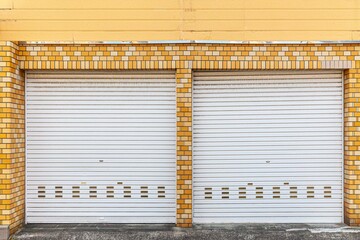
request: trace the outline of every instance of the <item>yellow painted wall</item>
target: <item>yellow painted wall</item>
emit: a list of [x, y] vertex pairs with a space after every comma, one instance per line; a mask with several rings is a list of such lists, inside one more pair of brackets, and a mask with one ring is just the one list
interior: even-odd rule
[[27, 41], [130, 41], [153, 40], [209, 40], [266, 41], [333, 40], [360, 40], [360, 0], [0, 0], [0, 40]]

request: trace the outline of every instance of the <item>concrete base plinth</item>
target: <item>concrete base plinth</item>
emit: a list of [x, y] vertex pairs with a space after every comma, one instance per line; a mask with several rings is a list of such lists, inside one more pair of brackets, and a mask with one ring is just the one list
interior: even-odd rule
[[8, 240], [9, 238], [9, 226], [7, 225], [0, 225], [0, 240]]

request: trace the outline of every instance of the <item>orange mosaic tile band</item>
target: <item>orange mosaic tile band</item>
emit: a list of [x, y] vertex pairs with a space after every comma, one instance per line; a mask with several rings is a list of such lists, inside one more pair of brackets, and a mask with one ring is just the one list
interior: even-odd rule
[[[289, 70], [320, 69], [343, 69], [345, 78], [344, 113], [345, 124], [344, 181], [344, 190], [345, 222], [350, 225], [360, 225], [360, 117], [359, 109], [360, 99], [360, 44], [288, 44], [278, 45], [266, 44], [262, 45], [199, 44], [107, 45], [20, 45], [16, 53], [20, 69], [27, 70], [39, 69], [44, 70], [69, 69], [76, 70], [86, 69], [93, 70], [124, 70], [169, 69], [176, 70], [177, 92], [177, 225], [183, 227], [190, 227], [192, 223], [192, 98], [192, 70], [276, 70], [285, 69]], [[7, 220], [1, 220], [1, 224], [11, 224], [12, 218], [23, 219], [23, 215], [13, 215]], [[11, 115], [11, 121], [23, 121], [23, 114]], [[15, 166], [1, 164], [3, 170], [16, 172]], [[19, 145], [6, 145], [5, 150], [10, 151], [18, 151]], [[13, 74], [13, 82], [20, 77], [6, 68], [6, 74]], [[7, 202], [2, 202], [1, 209], [11, 205]], [[22, 136], [13, 137], [13, 141], [20, 141]], [[8, 50], [1, 50], [0, 54], [8, 54]], [[11, 188], [8, 182], [3, 187]], [[15, 84], [12, 89], [19, 89]], [[18, 103], [20, 107], [24, 107], [22, 103]], [[1, 79], [2, 85], [5, 80]], [[23, 96], [20, 92], [18, 97]], [[21, 127], [21, 123], [16, 126]], [[6, 127], [6, 132], [10, 128]], [[23, 91], [23, 87], [19, 88]]]
[[204, 44], [171, 44], [167, 45], [48, 45], [28, 45], [20, 46], [19, 56], [21, 69], [175, 69], [179, 68], [200, 69], [321, 69], [346, 69], [353, 68], [356, 60], [360, 60], [360, 46], [347, 44], [331, 45], [248, 45]]

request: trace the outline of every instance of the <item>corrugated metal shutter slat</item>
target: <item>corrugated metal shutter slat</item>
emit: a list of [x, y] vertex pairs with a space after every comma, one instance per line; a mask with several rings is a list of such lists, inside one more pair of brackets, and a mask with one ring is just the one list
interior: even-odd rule
[[193, 121], [194, 218], [194, 223], [229, 223], [252, 222], [305, 223], [334, 223], [342, 222], [342, 169], [343, 161], [342, 116], [343, 112], [342, 99], [342, 73], [338, 71], [247, 71], [237, 72], [225, 71], [214, 72], [194, 72]]
[[175, 72], [159, 71], [106, 72], [66, 71], [27, 72], [26, 94], [27, 101], [27, 222], [34, 223], [175, 223], [176, 205], [175, 180], [176, 128]]

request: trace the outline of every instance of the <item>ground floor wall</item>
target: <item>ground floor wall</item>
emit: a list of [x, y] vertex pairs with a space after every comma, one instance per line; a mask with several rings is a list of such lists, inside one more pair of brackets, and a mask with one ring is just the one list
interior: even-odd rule
[[5, 238], [8, 234], [10, 228], [11, 234], [22, 225], [24, 221], [25, 197], [25, 134], [24, 85], [24, 75], [18, 64], [18, 44], [10, 42], [0, 42], [0, 227], [0, 239]]
[[0, 103], [1, 107], [0, 118], [1, 129], [0, 134], [0, 226], [10, 226], [11, 233], [17, 230], [24, 222], [25, 171], [24, 96], [24, 71], [37, 70], [170, 70], [176, 70], [177, 126], [177, 209], [176, 224], [180, 227], [192, 227], [192, 72], [198, 70], [312, 70], [339, 69], [344, 71], [344, 123], [345, 129], [344, 138], [344, 223], [351, 225], [360, 225], [360, 114], [358, 110], [360, 105], [360, 44], [283, 44], [279, 45], [271, 44], [255, 44], [251, 45], [237, 44], [147, 44], [121, 45], [87, 44], [20, 44], [13, 42], [0, 42]]

